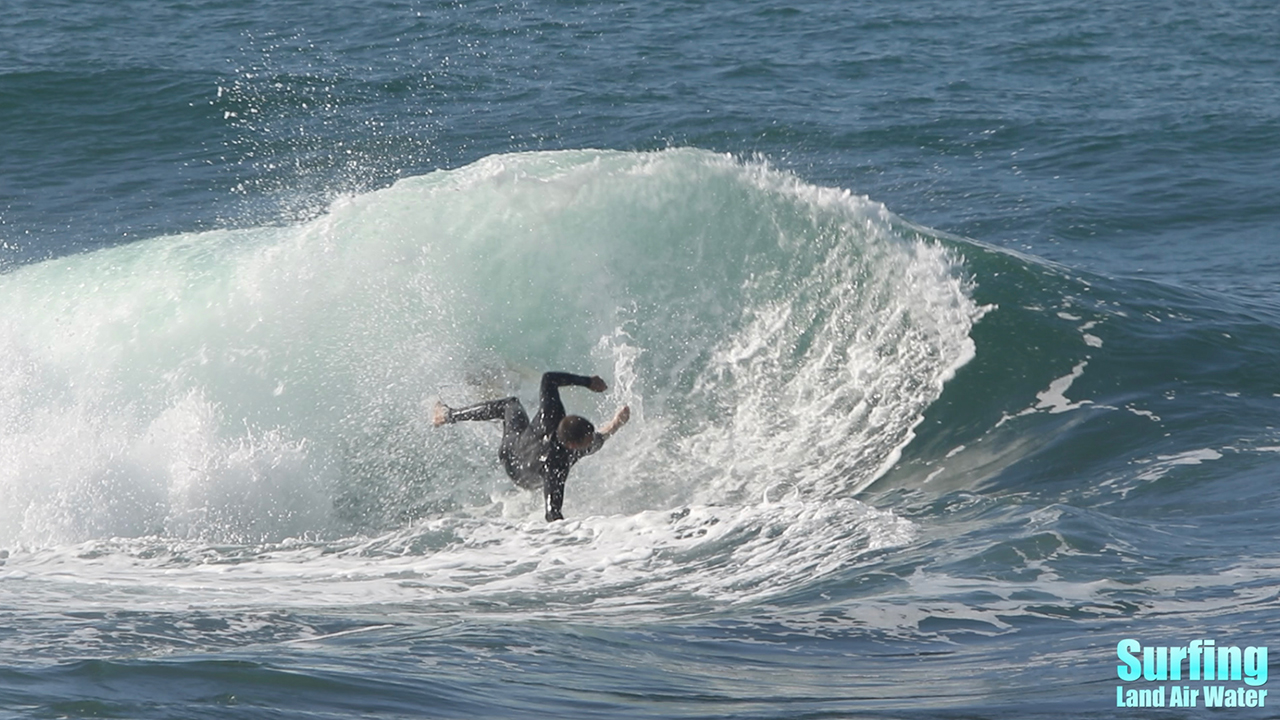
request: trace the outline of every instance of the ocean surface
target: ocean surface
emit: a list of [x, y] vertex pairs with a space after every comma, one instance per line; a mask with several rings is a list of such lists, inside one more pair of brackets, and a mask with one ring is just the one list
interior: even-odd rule
[[[1265, 648], [1280, 644], [1280, 14], [1273, 1], [724, 2], [115, 0], [6, 0], [0, 13], [0, 718], [1279, 718]], [[540, 498], [515, 490], [498, 465], [496, 423], [431, 427], [430, 408], [515, 394], [532, 406], [543, 370], [602, 375], [607, 393], [565, 389], [567, 407], [601, 421], [628, 403], [633, 421], [570, 475], [562, 523], [544, 523]], [[1225, 658], [1210, 672], [1206, 646]]]

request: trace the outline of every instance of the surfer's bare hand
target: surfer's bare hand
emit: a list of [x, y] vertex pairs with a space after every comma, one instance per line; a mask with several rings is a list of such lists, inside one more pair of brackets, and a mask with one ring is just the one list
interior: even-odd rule
[[593, 392], [601, 393], [608, 389], [604, 380], [598, 376], [592, 376], [589, 387]]

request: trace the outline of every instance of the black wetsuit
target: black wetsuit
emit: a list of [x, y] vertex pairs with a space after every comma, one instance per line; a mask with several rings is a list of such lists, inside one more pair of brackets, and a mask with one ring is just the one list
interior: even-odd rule
[[581, 458], [596, 451], [603, 445], [605, 437], [597, 433], [591, 446], [581, 450], [572, 450], [561, 443], [556, 436], [556, 429], [566, 414], [558, 390], [563, 385], [590, 386], [592, 378], [563, 372], [546, 372], [541, 380], [539, 409], [531, 423], [519, 399], [512, 397], [485, 402], [448, 412], [447, 422], [503, 419], [504, 429], [499, 456], [507, 473], [518, 486], [531, 490], [543, 489], [545, 497], [547, 521], [564, 519], [561, 512], [565, 482], [572, 466]]

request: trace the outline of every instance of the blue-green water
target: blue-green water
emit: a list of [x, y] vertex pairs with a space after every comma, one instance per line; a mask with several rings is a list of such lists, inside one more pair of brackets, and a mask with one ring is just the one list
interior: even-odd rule
[[[1108, 9], [1068, 3], [466, 3], [12, 2], [0, 17], [0, 714], [13, 717], [573, 717], [732, 718], [1274, 716], [1273, 708], [1117, 708], [1116, 687], [1166, 691], [1179, 682], [1119, 679], [1117, 642], [1181, 648], [1200, 638], [1239, 648], [1276, 644], [1280, 445], [1280, 202], [1280, 13], [1267, 3], [1130, 3]], [[543, 369], [602, 374], [612, 385], [603, 397], [567, 389], [568, 407], [601, 420], [625, 402], [634, 420], [569, 478], [563, 523], [543, 523], [539, 499], [514, 491], [496, 463], [496, 426], [430, 427], [429, 407], [515, 393], [530, 403]], [[1245, 678], [1181, 683], [1254, 688]]]

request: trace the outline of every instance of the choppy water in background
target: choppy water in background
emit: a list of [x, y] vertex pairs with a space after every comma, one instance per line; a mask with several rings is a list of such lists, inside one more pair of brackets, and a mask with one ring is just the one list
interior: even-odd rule
[[[16, 717], [1115, 717], [1203, 717], [1208, 709], [1116, 709], [1116, 642], [1267, 646], [1277, 625], [1280, 298], [1276, 293], [1280, 163], [1279, 12], [1265, 3], [1074, 5], [1025, 3], [797, 4], [369, 3], [15, 3], [0, 16], [0, 714]], [[532, 402], [539, 371], [555, 368], [606, 376], [605, 396], [565, 391], [569, 407], [598, 418], [628, 402], [634, 421], [570, 477], [563, 523], [544, 524], [537, 500], [512, 491], [495, 462], [497, 430], [481, 424], [430, 429], [429, 404], [517, 393]], [[1216, 712], [1268, 718], [1270, 707]]]

